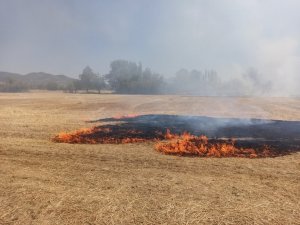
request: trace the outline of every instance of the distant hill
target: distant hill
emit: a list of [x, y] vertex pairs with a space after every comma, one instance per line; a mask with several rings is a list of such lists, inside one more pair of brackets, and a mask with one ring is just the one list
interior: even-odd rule
[[44, 89], [48, 89], [49, 86], [56, 87], [60, 88], [65, 87], [71, 83], [76, 80], [76, 79], [63, 75], [54, 75], [42, 72], [36, 72], [30, 73], [23, 75], [15, 73], [5, 72], [1, 72], [0, 70], [0, 82], [8, 82], [9, 80], [13, 80], [14, 82], [18, 82], [26, 85], [30, 88]]
[[22, 75], [16, 73], [2, 72], [0, 70], [0, 82], [5, 82], [9, 79], [19, 79]]

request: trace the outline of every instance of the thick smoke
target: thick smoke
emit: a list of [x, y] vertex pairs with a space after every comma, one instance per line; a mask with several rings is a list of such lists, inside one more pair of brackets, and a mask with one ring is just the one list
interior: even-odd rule
[[[109, 64], [112, 60], [121, 58], [136, 62], [140, 61], [146, 63], [150, 68], [163, 74], [170, 79], [181, 68], [187, 68], [190, 74], [208, 71], [217, 71], [218, 81], [215, 87], [208, 85], [196, 91], [192, 81], [186, 83], [187, 91], [196, 94], [217, 95], [227, 92], [228, 95], [241, 93], [257, 95], [287, 96], [300, 95], [300, 13], [300, 1], [296, 0], [262, 0], [196, 0], [184, 1], [180, 0], [152, 1], [127, 0], [121, 1], [71, 1], [47, 0], [43, 1], [33, 0], [24, 1], [18, 0], [9, 1], [0, 1], [0, 26], [1, 30], [0, 43], [0, 70], [22, 73], [28, 73], [34, 71], [43, 71], [56, 74], [69, 74], [76, 76], [85, 65], [89, 65], [96, 71], [103, 73], [109, 70]], [[246, 75], [251, 67], [256, 68], [256, 76]], [[183, 91], [177, 86], [174, 91]]]
[[244, 73], [237, 77], [233, 78], [221, 79], [217, 72], [213, 70], [203, 70], [205, 71], [193, 70], [189, 71], [185, 69], [182, 69], [177, 72], [174, 77], [170, 78], [168, 81], [168, 85], [166, 91], [176, 94], [186, 94], [206, 96], [248, 96], [271, 96], [275, 94], [272, 81], [265, 78], [254, 68], [249, 68]]

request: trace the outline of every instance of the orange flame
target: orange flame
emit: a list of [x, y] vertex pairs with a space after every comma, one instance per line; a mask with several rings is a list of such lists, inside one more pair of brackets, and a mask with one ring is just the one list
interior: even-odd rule
[[66, 143], [87, 143], [91, 144], [95, 141], [91, 140], [87, 140], [84, 138], [83, 137], [84, 135], [91, 134], [96, 131], [97, 128], [93, 128], [83, 128], [70, 133], [64, 132], [59, 133], [58, 135], [53, 138], [53, 141], [57, 142]]
[[206, 157], [244, 157], [251, 158], [273, 156], [271, 149], [265, 145], [263, 151], [258, 151], [252, 148], [245, 148], [237, 147], [234, 140], [223, 140], [219, 139], [209, 140], [205, 135], [199, 136], [192, 135], [186, 132], [180, 135], [171, 133], [168, 128], [165, 134], [159, 131], [155, 132], [155, 135], [151, 139], [140, 136], [142, 131], [134, 130], [126, 130], [126, 133], [117, 134], [109, 128], [95, 127], [90, 128], [84, 128], [70, 133], [62, 132], [53, 138], [53, 141], [63, 143], [71, 143], [94, 144], [100, 143], [103, 144], [118, 144], [133, 143], [149, 141], [157, 141], [154, 148], [159, 152], [171, 155], [178, 155], [185, 156], [183, 155]]
[[[145, 139], [141, 138], [129, 138], [125, 136], [121, 136], [117, 138], [110, 137], [109, 133], [112, 133], [111, 129], [107, 128], [91, 127], [93, 128], [83, 128], [69, 133], [65, 132], [62, 132], [55, 136], [52, 140], [55, 142], [63, 143], [82, 144], [109, 144], [130, 143], [134, 143], [147, 141]], [[138, 132], [139, 131], [132, 130], [127, 132], [129, 133], [127, 134], [137, 134]], [[103, 134], [101, 135], [96, 135], [98, 134]], [[102, 135], [105, 134], [104, 136]]]
[[[240, 148], [235, 145], [235, 140], [210, 140], [205, 136], [195, 136], [188, 133], [185, 133], [172, 139], [168, 142], [159, 142], [155, 145], [155, 149], [159, 152], [166, 154], [173, 155], [185, 155], [205, 157], [243, 157], [254, 158], [261, 157], [274, 156], [271, 150], [268, 146], [264, 146], [264, 150], [259, 152], [252, 148]], [[169, 136], [168, 132], [165, 136]]]

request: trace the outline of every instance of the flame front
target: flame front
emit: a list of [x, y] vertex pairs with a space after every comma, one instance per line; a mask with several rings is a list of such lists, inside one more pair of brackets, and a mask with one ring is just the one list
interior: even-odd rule
[[272, 150], [267, 146], [263, 146], [259, 149], [257, 149], [246, 147], [237, 147], [235, 140], [211, 139], [203, 135], [199, 136], [192, 135], [186, 132], [180, 135], [171, 133], [168, 129], [164, 133], [160, 131], [155, 131], [151, 133], [138, 130], [125, 130], [119, 129], [115, 130], [105, 127], [93, 127], [91, 128], [84, 128], [70, 133], [62, 132], [53, 138], [53, 141], [63, 143], [100, 144], [117, 144], [134, 143], [150, 141], [156, 141], [155, 148], [158, 152], [171, 155], [189, 156], [210, 157], [245, 157], [249, 158], [266, 157], [270, 157], [275, 156]]
[[62, 132], [60, 133], [52, 139], [55, 142], [63, 143], [82, 144], [109, 144], [132, 143], [143, 142], [147, 140], [142, 138], [141, 138], [137, 136], [137, 135], [139, 132], [134, 130], [130, 130], [127, 134], [131, 136], [131, 137], [126, 136], [122, 135], [118, 135], [115, 137], [116, 135], [112, 135], [113, 131], [109, 128], [105, 128], [93, 127], [91, 128], [83, 128], [72, 132], [66, 133], [68, 132]]
[[255, 149], [251, 148], [239, 148], [235, 146], [235, 140], [224, 141], [226, 140], [217, 140], [211, 141], [205, 136], [196, 136], [185, 133], [184, 134], [175, 138], [168, 142], [158, 142], [155, 146], [156, 150], [165, 154], [176, 155], [185, 155], [205, 157], [246, 157], [250, 158], [263, 157], [268, 156], [264, 153], [258, 153]]
[[83, 128], [69, 133], [65, 132], [61, 132], [56, 136], [53, 139], [53, 141], [57, 142], [66, 143], [89, 143], [91, 144], [95, 142], [91, 139], [87, 139], [83, 137], [88, 134], [93, 134], [91, 133], [95, 132], [96, 128]]

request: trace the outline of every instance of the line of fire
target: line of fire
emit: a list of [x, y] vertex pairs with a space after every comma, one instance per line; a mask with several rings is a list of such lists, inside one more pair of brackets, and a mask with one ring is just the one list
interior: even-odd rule
[[252, 158], [275, 157], [291, 154], [300, 150], [300, 122], [294, 121], [265, 120], [259, 119], [249, 119], [219, 118], [195, 116], [154, 114], [152, 115], [136, 115], [132, 115], [118, 116], [110, 118], [101, 119], [94, 121], [87, 121], [92, 124], [97, 123], [99, 124], [90, 128], [84, 128], [71, 132], [61, 132], [52, 139], [55, 142], [75, 144], [121, 144], [145, 142], [152, 142], [155, 150], [164, 154], [170, 155], [208, 157], [237, 157]]

